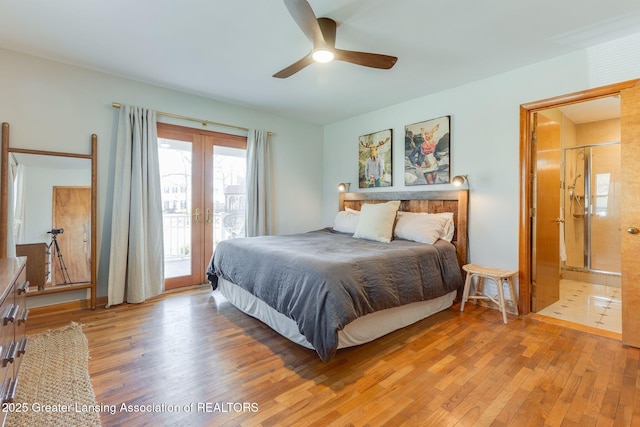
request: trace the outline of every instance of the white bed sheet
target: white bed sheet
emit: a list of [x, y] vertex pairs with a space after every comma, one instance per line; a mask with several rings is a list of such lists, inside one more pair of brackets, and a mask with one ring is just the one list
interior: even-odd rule
[[[357, 319], [347, 325], [338, 335], [339, 341], [338, 348], [344, 348], [358, 345], [372, 341], [382, 336], [423, 319], [452, 306], [456, 295], [456, 290], [433, 300], [417, 302], [372, 313]], [[225, 279], [219, 277], [217, 290], [233, 305], [245, 313], [260, 320], [285, 337], [298, 344], [310, 349], [315, 349], [299, 331], [295, 321], [280, 313], [242, 288]]]

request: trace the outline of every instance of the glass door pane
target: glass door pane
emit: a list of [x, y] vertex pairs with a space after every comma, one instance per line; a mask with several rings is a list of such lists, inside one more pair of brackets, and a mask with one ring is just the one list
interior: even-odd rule
[[192, 272], [191, 258], [192, 254], [191, 230], [192, 196], [192, 142], [158, 138], [160, 169], [162, 191], [164, 246], [164, 260], [165, 278], [168, 279], [182, 276], [191, 276]]
[[212, 177], [213, 181], [213, 248], [221, 241], [232, 238], [245, 236], [246, 167], [246, 149], [237, 148], [215, 145], [213, 151]]
[[590, 239], [590, 266], [592, 270], [621, 273], [621, 223], [620, 219], [621, 179], [620, 144], [611, 144], [591, 148], [591, 194]]
[[587, 268], [585, 253], [586, 238], [585, 231], [585, 222], [587, 219], [585, 215], [589, 200], [585, 197], [588, 186], [585, 186], [585, 178], [586, 174], [585, 163], [585, 158], [586, 148], [582, 147], [568, 148], [564, 150], [565, 173], [564, 178], [565, 185], [564, 198], [564, 241], [566, 254], [565, 265], [571, 268], [580, 269]]

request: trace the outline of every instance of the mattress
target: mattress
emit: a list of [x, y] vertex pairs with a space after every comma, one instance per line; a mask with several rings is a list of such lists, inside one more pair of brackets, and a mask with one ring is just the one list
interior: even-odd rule
[[[415, 302], [402, 306], [377, 311], [356, 319], [345, 326], [338, 334], [338, 349], [355, 346], [369, 342], [451, 307], [456, 296], [456, 290], [432, 300]], [[221, 277], [218, 282], [218, 291], [233, 305], [245, 313], [263, 322], [280, 334], [293, 342], [310, 349], [315, 350], [312, 344], [301, 334], [295, 321], [273, 309], [267, 304], [244, 289]]]

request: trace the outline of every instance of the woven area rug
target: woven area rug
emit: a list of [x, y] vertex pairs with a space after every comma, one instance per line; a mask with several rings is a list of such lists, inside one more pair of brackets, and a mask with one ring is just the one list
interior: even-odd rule
[[82, 325], [72, 322], [69, 326], [40, 334], [30, 335], [25, 355], [20, 368], [14, 404], [7, 408], [12, 409], [8, 412], [6, 426], [83, 426], [100, 426], [100, 417], [88, 370], [89, 355], [87, 338], [82, 331]]

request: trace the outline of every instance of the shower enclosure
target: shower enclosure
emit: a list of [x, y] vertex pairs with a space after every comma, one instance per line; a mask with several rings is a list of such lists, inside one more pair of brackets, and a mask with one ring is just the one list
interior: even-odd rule
[[564, 175], [562, 205], [564, 221], [564, 238], [561, 253], [563, 260], [563, 270], [620, 275], [621, 271], [620, 199], [621, 191], [620, 142], [598, 144], [572, 147], [563, 149], [564, 161]]

